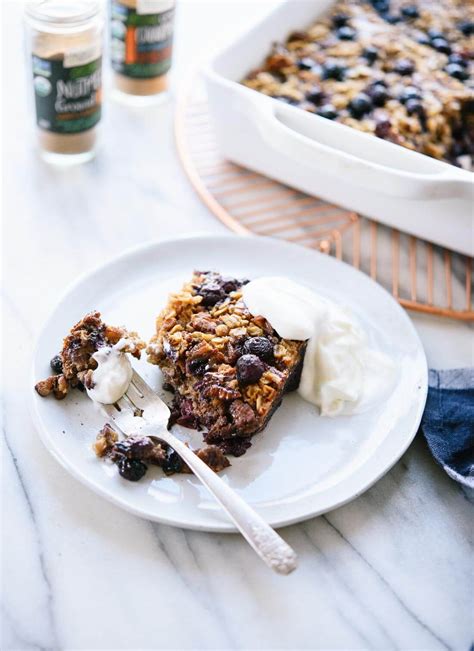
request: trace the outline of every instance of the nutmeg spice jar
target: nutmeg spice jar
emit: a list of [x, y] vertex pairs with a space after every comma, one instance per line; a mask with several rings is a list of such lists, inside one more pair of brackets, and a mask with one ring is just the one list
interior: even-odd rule
[[32, 71], [32, 81], [35, 100], [37, 130], [40, 147], [44, 158], [52, 162], [63, 163], [82, 162], [93, 157], [96, 143], [97, 127], [101, 117], [102, 95], [102, 80], [101, 76], [102, 60], [103, 19], [98, 0], [37, 0], [26, 5], [25, 16]]
[[126, 95], [140, 97], [158, 98], [168, 89], [168, 74], [171, 64], [175, 0], [110, 0], [110, 27], [111, 61], [114, 74], [114, 85], [117, 90]]

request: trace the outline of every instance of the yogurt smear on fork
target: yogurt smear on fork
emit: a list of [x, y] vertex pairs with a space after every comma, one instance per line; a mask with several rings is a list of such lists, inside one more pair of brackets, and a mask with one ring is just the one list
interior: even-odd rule
[[122, 350], [125, 344], [124, 340], [122, 339], [113, 346], [106, 346], [102, 347], [91, 356], [97, 361], [98, 367], [93, 371], [92, 378], [91, 388], [86, 388], [88, 396], [95, 402], [103, 404], [113, 404], [119, 400], [126, 392], [132, 379], [133, 369], [130, 361], [128, 357]]

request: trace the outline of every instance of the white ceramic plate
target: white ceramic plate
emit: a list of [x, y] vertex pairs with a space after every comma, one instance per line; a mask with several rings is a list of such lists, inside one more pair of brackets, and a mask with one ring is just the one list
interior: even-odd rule
[[[427, 391], [427, 366], [421, 343], [408, 317], [388, 293], [365, 275], [332, 258], [298, 246], [275, 240], [226, 236], [190, 238], [151, 244], [126, 253], [81, 279], [70, 289], [49, 318], [39, 339], [34, 361], [34, 382], [49, 375], [49, 360], [58, 350], [65, 332], [88, 311], [99, 308], [106, 322], [138, 330], [145, 339], [153, 333], [155, 316], [165, 304], [168, 293], [180, 287], [194, 269], [214, 269], [226, 274], [252, 278], [264, 275], [285, 275], [351, 308], [368, 331], [373, 346], [389, 354], [398, 367], [397, 379], [392, 393], [369, 411], [356, 415], [333, 418], [320, 417], [315, 408], [294, 394], [287, 395], [264, 432], [253, 439], [253, 445], [243, 457], [234, 460], [221, 476], [274, 526], [294, 523], [328, 511], [358, 496], [389, 470], [410, 444], [419, 426]], [[63, 402], [42, 398], [32, 391], [34, 414], [43, 441], [50, 452], [71, 474], [105, 498], [142, 517], [181, 527], [212, 531], [233, 531], [232, 526], [213, 499], [193, 476], [165, 477], [159, 468], [151, 468], [144, 479], [137, 483], [128, 482], [119, 477], [114, 466], [97, 460], [90, 446], [106, 419], [80, 391], [73, 391]], [[159, 369], [141, 360], [136, 366], [160, 392], [161, 377]], [[200, 435], [184, 428], [177, 428], [178, 433], [195, 444], [199, 443]]]

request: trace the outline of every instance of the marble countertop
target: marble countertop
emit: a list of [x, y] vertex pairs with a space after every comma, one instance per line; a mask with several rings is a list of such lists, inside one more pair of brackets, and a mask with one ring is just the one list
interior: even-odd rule
[[[5, 371], [3, 391], [3, 504], [2, 649], [72, 649], [452, 649], [468, 651], [473, 638], [472, 496], [446, 476], [431, 458], [421, 435], [385, 478], [353, 502], [326, 515], [281, 531], [300, 556], [300, 569], [288, 578], [271, 575], [239, 536], [184, 531], [138, 519], [97, 497], [67, 474], [42, 446], [27, 410], [32, 346], [42, 323], [68, 284], [78, 275], [129, 247], [153, 239], [199, 232], [217, 233], [225, 230], [194, 195], [176, 157], [172, 131], [173, 103], [138, 111], [107, 101], [102, 131], [103, 145], [96, 160], [82, 167], [61, 170], [44, 165], [35, 152], [23, 70], [11, 63], [6, 68], [3, 102], [4, 143], [3, 254], [5, 284], [2, 292]], [[269, 8], [270, 2], [183, 2], [179, 10], [174, 85], [179, 85], [189, 63], [211, 42], [214, 46]], [[433, 368], [472, 365], [472, 330], [468, 325], [424, 316], [412, 316]], [[6, 2], [2, 41], [5, 59], [18, 56], [21, 39], [20, 3]]]

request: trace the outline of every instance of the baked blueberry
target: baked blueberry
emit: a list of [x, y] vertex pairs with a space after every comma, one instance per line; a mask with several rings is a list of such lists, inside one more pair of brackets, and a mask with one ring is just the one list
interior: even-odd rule
[[312, 59], [308, 57], [304, 57], [298, 61], [297, 65], [300, 70], [311, 70], [315, 65], [315, 61]]
[[265, 364], [260, 358], [253, 354], [243, 354], [238, 360], [236, 365], [237, 371], [237, 378], [240, 384], [247, 385], [256, 383], [261, 377], [265, 370]]
[[221, 285], [216, 282], [210, 281], [206, 282], [198, 289], [197, 294], [202, 297], [202, 305], [207, 307], [215, 305], [226, 297], [226, 293]]
[[162, 466], [163, 471], [167, 474], [180, 473], [183, 467], [183, 461], [175, 451], [170, 447], [168, 447], [166, 455], [166, 460]]
[[323, 79], [334, 79], [338, 81], [343, 81], [345, 77], [346, 71], [346, 67], [339, 63], [330, 61], [323, 64], [322, 69], [322, 73]]
[[126, 457], [122, 457], [117, 463], [119, 474], [125, 479], [129, 481], [138, 481], [146, 474], [147, 470], [147, 466], [142, 462], [138, 460], [134, 459], [129, 459]]
[[60, 355], [57, 355], [52, 358], [50, 362], [50, 366], [52, 370], [55, 374], [61, 374], [63, 370], [63, 366], [62, 359]]
[[356, 36], [356, 32], [352, 27], [348, 26], [343, 26], [339, 28], [338, 28], [336, 33], [339, 39], [344, 40], [354, 40]]
[[372, 110], [373, 106], [371, 99], [366, 93], [360, 93], [352, 99], [349, 104], [348, 108], [353, 118], [359, 119]]
[[306, 94], [305, 96], [308, 101], [313, 103], [315, 104], [319, 104], [322, 100], [324, 98], [324, 94], [322, 90], [319, 85], [314, 85]]
[[450, 63], [446, 66], [445, 70], [449, 75], [461, 81], [465, 81], [469, 78], [469, 74], [467, 70], [461, 65], [454, 63]]
[[465, 68], [468, 66], [467, 62], [461, 54], [457, 53], [452, 53], [454, 54], [449, 55], [448, 60], [449, 63], [452, 63], [460, 65]]
[[394, 69], [395, 72], [402, 76], [407, 76], [413, 74], [415, 67], [413, 62], [409, 59], [400, 59], [395, 62]]
[[187, 362], [187, 367], [189, 371], [192, 375], [198, 376], [202, 376], [209, 368], [208, 360], [200, 358], [196, 358], [198, 359], [193, 359]]
[[266, 337], [260, 336], [252, 337], [246, 340], [243, 346], [243, 350], [244, 354], [250, 354], [258, 356], [261, 359], [267, 362], [271, 362], [273, 358], [273, 346], [271, 342]]
[[401, 17], [400, 15], [390, 14], [386, 14], [384, 15], [383, 16], [384, 20], [390, 24], [395, 24], [401, 21]]
[[421, 97], [420, 93], [418, 89], [412, 86], [407, 86], [402, 92], [399, 97], [399, 101], [404, 104], [409, 100], [412, 99], [420, 99]]
[[459, 30], [466, 36], [468, 36], [474, 34], [474, 21], [462, 21], [458, 26]]
[[390, 4], [389, 0], [371, 0], [373, 6], [376, 11], [382, 14], [389, 12]]
[[443, 33], [439, 30], [434, 28], [430, 28], [427, 32], [429, 38], [432, 40], [439, 38], [443, 38], [444, 40], [444, 36]]
[[427, 46], [431, 45], [431, 41], [429, 37], [425, 35], [422, 35], [417, 38], [417, 42], [420, 44]]
[[410, 6], [406, 6], [401, 9], [401, 13], [404, 18], [411, 19], [415, 19], [419, 17], [419, 11], [416, 5], [408, 5]]
[[332, 18], [332, 22], [335, 28], [337, 28], [345, 26], [349, 20], [349, 16], [346, 16], [348, 15], [341, 13], [337, 13], [339, 14], [335, 14]]
[[421, 118], [425, 116], [425, 111], [423, 106], [420, 100], [415, 98], [407, 99], [405, 106], [406, 110], [409, 115], [417, 115]]
[[436, 38], [431, 41], [431, 43], [432, 47], [437, 50], [437, 51], [447, 55], [451, 54], [452, 50], [452, 49], [449, 43], [443, 38]]
[[367, 93], [370, 97], [374, 106], [380, 107], [385, 105], [386, 102], [389, 98], [389, 94], [385, 85], [375, 83], [367, 89]]
[[317, 114], [318, 115], [327, 119], [332, 120], [336, 119], [338, 117], [338, 113], [334, 106], [330, 104], [325, 104], [327, 105], [324, 105], [318, 109]]
[[378, 50], [376, 47], [372, 46], [367, 46], [363, 51], [362, 55], [370, 64], [374, 62], [378, 57]]

